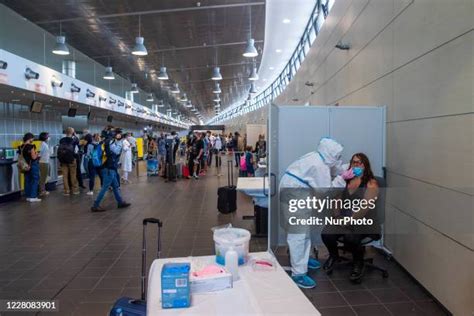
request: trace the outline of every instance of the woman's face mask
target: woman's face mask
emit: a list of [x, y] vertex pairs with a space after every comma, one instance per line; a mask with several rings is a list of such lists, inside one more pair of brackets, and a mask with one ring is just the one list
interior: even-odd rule
[[355, 176], [357, 177], [361, 177], [363, 175], [364, 171], [364, 169], [360, 167], [353, 167], [352, 169]]

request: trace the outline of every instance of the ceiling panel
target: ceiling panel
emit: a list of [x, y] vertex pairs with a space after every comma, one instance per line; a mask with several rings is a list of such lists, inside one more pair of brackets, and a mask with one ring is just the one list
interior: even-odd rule
[[[257, 41], [256, 45], [261, 54], [255, 62], [259, 63], [263, 48], [265, 17], [265, 9], [264, 0], [205, 0], [200, 2], [188, 0], [162, 0], [158, 1], [140, 0], [99, 0], [59, 1], [1, 0], [4, 4], [54, 35], [59, 33], [60, 19], [62, 31], [67, 36], [67, 43], [104, 65], [111, 64], [115, 72], [138, 83], [144, 89], [161, 95], [165, 91], [158, 80], [153, 80], [153, 73], [157, 72], [162, 62], [169, 70], [170, 81], [165, 86], [177, 81], [203, 115], [208, 117], [213, 115], [212, 90], [214, 83], [209, 79], [212, 68], [216, 63], [221, 66], [221, 72], [225, 80], [221, 82], [223, 109], [247, 94], [250, 84], [246, 79], [251, 68], [250, 60], [241, 56], [250, 30], [250, 20], [249, 13], [251, 8], [252, 37]], [[140, 58], [131, 55], [130, 50], [139, 31], [139, 18], [141, 34], [145, 39], [148, 55]], [[169, 10], [164, 12], [149, 12], [155, 10]], [[181, 106], [182, 111], [188, 111]]]

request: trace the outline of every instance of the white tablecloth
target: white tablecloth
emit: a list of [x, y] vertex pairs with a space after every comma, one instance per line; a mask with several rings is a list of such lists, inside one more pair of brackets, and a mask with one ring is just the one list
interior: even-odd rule
[[[215, 256], [157, 259], [151, 265], [148, 281], [147, 308], [147, 315], [151, 316], [160, 315], [201, 315], [205, 316], [220, 315], [321, 315], [313, 305], [291, 279], [278, 263], [275, 271], [254, 271], [250, 265], [246, 265], [239, 267], [240, 280], [236, 281], [233, 288], [211, 293], [192, 294], [190, 308], [178, 309], [161, 309], [161, 270], [164, 263], [169, 262], [189, 262], [193, 265], [203, 266], [215, 262]], [[258, 253], [251, 253], [250, 256], [267, 257], [272, 256], [267, 251]]]

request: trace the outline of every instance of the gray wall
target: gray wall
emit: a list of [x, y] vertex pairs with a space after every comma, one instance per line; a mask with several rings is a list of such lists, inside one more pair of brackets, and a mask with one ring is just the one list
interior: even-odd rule
[[[299, 105], [309, 102], [314, 105], [328, 104], [353, 105], [387, 105], [387, 147], [388, 191], [386, 213], [386, 244], [393, 252], [395, 258], [424, 286], [455, 315], [471, 315], [474, 310], [472, 296], [474, 292], [473, 177], [473, 137], [473, 24], [474, 0], [362, 0], [344, 1], [336, 1], [319, 35], [293, 81], [276, 101], [277, 104], [296, 104], [291, 99], [298, 98]], [[352, 47], [348, 52], [333, 48], [339, 40], [350, 43]], [[305, 85], [306, 80], [315, 83], [312, 88]]]

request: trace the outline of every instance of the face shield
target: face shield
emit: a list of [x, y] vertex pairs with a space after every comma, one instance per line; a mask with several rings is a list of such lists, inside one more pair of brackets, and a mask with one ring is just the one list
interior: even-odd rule
[[335, 167], [342, 164], [342, 156], [343, 146], [336, 141], [332, 139], [328, 138], [322, 138], [319, 143], [317, 150], [325, 164], [330, 167]]

